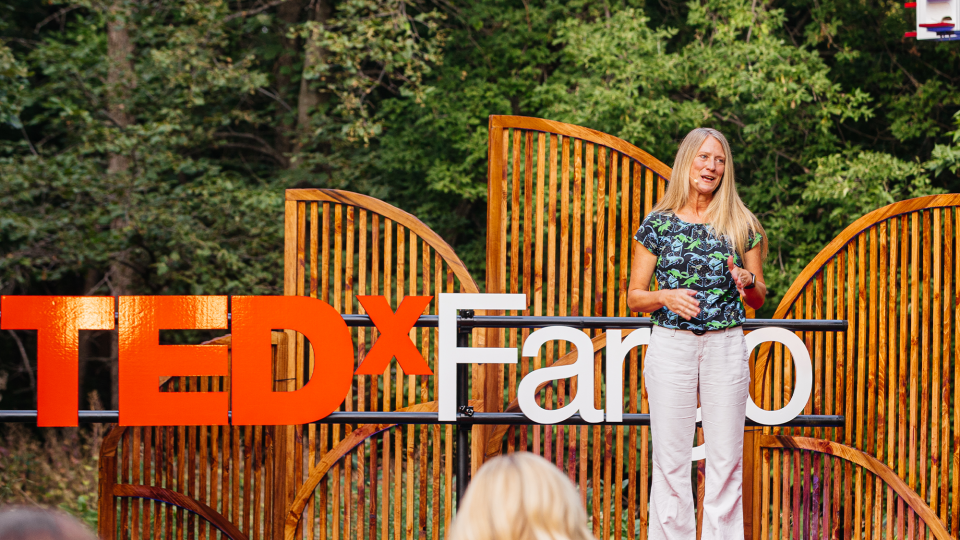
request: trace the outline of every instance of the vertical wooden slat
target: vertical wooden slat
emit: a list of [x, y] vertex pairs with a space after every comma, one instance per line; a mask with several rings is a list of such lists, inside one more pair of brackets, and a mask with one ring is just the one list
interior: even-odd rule
[[[119, 446], [120, 453], [119, 480], [120, 484], [129, 484], [131, 476], [132, 429], [127, 429], [123, 433], [120, 439]], [[121, 540], [127, 540], [130, 524], [130, 504], [131, 500], [127, 498], [122, 498], [120, 502], [119, 535]]]
[[[887, 283], [889, 261], [887, 221], [883, 221], [877, 227], [877, 234], [879, 242], [879, 252], [877, 257], [880, 270], [870, 274], [879, 282], [871, 313], [878, 318], [877, 327], [877, 343], [876, 412], [877, 416], [876, 421], [877, 434], [876, 443], [876, 458], [882, 462], [885, 457], [887, 410], [888, 355], [887, 310], [883, 307], [888, 298]], [[883, 515], [889, 515], [889, 506], [885, 511], [883, 504], [885, 491], [889, 499], [890, 493], [884, 487], [878, 476], [875, 483], [874, 517], [875, 527], [875, 537], [879, 539], [883, 528]], [[887, 529], [888, 534], [893, 529]]]
[[[520, 239], [520, 222], [522, 213], [520, 203], [521, 145], [522, 147], [521, 130], [515, 129], [513, 133], [512, 162], [512, 180], [510, 194], [510, 289], [510, 293], [519, 293], [519, 279], [520, 249], [523, 244]], [[517, 378], [517, 364], [510, 364], [508, 368], [508, 398], [511, 402], [516, 398]], [[516, 445], [516, 428], [511, 426], [508, 431], [508, 452], [513, 452]], [[518, 347], [517, 337], [518, 333], [516, 329], [509, 329], [508, 347]], [[519, 311], [510, 311], [510, 315], [519, 315]]]
[[[955, 283], [960, 277], [960, 212], [954, 207], [951, 213], [955, 224], [954, 231], [956, 244], [953, 244], [954, 239], [948, 235], [948, 239], [954, 247], [954, 265], [953, 270], [954, 284], [952, 297], [954, 306], [953, 319], [954, 323], [953, 348], [954, 370], [952, 380], [957, 381], [954, 386], [953, 411], [953, 419], [952, 486], [951, 532], [956, 536], [960, 534], [960, 339], [956, 339], [960, 331], [960, 284]], [[944, 398], [949, 400], [949, 394]]]
[[[633, 520], [640, 518], [641, 529], [645, 523], [645, 519], [637, 514], [637, 428], [631, 425], [628, 429], [628, 463], [627, 516], [627, 540], [635, 540], [636, 534]], [[632, 204], [630, 233], [634, 233], [639, 228], [640, 216], [642, 169], [638, 163], [633, 163], [633, 181], [631, 187]], [[639, 352], [635, 349], [631, 352], [629, 366], [629, 392], [628, 405], [630, 413], [638, 413], [638, 392], [643, 391], [638, 387]], [[622, 253], [622, 261], [632, 261], [633, 244], [628, 239], [628, 245]], [[644, 484], [642, 491], [646, 491], [646, 480], [643, 476]]]
[[[343, 283], [343, 313], [351, 315], [354, 311], [354, 261], [356, 244], [355, 239], [355, 214], [353, 206], [346, 206], [345, 211], [345, 245]], [[350, 538], [352, 533], [354, 501], [353, 494], [353, 463], [349, 452], [348, 457], [343, 460], [343, 512], [344, 516], [343, 527], [343, 533], [346, 539]], [[348, 389], [343, 405], [346, 411], [354, 411], [354, 405], [353, 384]], [[344, 438], [352, 432], [352, 426], [344, 425]]]
[[[917, 464], [918, 428], [917, 424], [919, 391], [919, 359], [920, 321], [919, 306], [922, 301], [919, 297], [919, 261], [920, 257], [919, 214], [915, 211], [911, 216], [911, 252], [910, 273], [911, 277], [910, 342], [911, 349], [910, 354], [909, 390], [910, 398], [908, 483], [912, 490], [917, 488]], [[907, 511], [908, 527], [908, 536], [912, 539], [915, 535], [914, 530], [915, 522], [912, 508]]]
[[[533, 230], [533, 132], [527, 130], [523, 150], [524, 159], [523, 172], [523, 269], [521, 291], [527, 295], [527, 309], [523, 312], [529, 315], [533, 299], [530, 284], [532, 274], [531, 270], [533, 262], [532, 252]], [[523, 426], [520, 430], [520, 450], [529, 450], [527, 443], [527, 428]], [[530, 371], [530, 362], [524, 358], [520, 359], [520, 376], [525, 378]], [[524, 328], [521, 332], [520, 342], [526, 341], [530, 331]]]
[[[365, 468], [367, 464], [366, 453], [367, 443], [365, 442], [357, 446], [357, 540], [365, 540], [367, 523], [367, 490], [368, 486], [365, 477]], [[367, 210], [359, 209], [357, 222], [358, 240], [357, 295], [369, 295], [367, 278], [368, 270], [368, 233]], [[357, 378], [358, 397], [357, 402], [357, 411], [368, 411], [367, 398], [367, 377], [360, 374]], [[366, 328], [360, 326], [357, 330], [357, 359], [358, 365], [362, 363], [365, 357], [366, 350]], [[376, 410], [376, 394], [370, 397], [369, 410]], [[366, 313], [358, 302], [357, 312], [361, 314]], [[369, 514], [375, 514], [375, 508], [371, 505]], [[376, 477], [371, 475], [370, 479], [375, 482]], [[371, 450], [375, 452], [375, 446], [371, 445]]]
[[[930, 445], [929, 435], [931, 426], [930, 407], [930, 395], [931, 383], [930, 379], [931, 331], [930, 325], [931, 309], [931, 238], [933, 234], [931, 230], [931, 210], [922, 211], [922, 250], [920, 263], [922, 267], [921, 340], [921, 362], [919, 371], [920, 413], [920, 420], [916, 428], [919, 433], [918, 465], [920, 466], [919, 475], [920, 486], [917, 492], [929, 503], [933, 502], [927, 481], [929, 470], [928, 452]], [[921, 524], [920, 535], [925, 534]], [[916, 485], [912, 484], [913, 489], [917, 489]], [[935, 501], [932, 508], [935, 510]]]
[[[395, 471], [394, 492], [394, 540], [399, 540], [403, 531], [402, 520], [403, 499], [402, 495], [403, 483], [400, 478], [403, 468], [403, 428], [397, 428], [394, 440], [394, 467]], [[395, 273], [396, 281], [395, 285], [397, 306], [405, 295], [405, 282], [406, 232], [403, 226], [396, 224], [396, 254]], [[403, 372], [399, 365], [395, 369], [394, 389], [395, 393], [395, 408], [399, 409], [404, 406], [403, 399], [404, 393]]]
[[[321, 206], [320, 221], [320, 256], [321, 262], [319, 271], [320, 277], [320, 290], [318, 294], [319, 298], [325, 302], [330, 303], [330, 256], [331, 252], [330, 245], [331, 236], [330, 221], [330, 203], [324, 202]], [[319, 540], [327, 540], [327, 530], [328, 514], [327, 510], [331, 473], [320, 481], [317, 491], [319, 496], [316, 502], [319, 508], [318, 515]], [[322, 459], [328, 449], [332, 433], [331, 426], [324, 424], [319, 427], [319, 438], [317, 446], [320, 452], [316, 459]], [[340, 280], [339, 276], [334, 275], [334, 280]], [[337, 470], [333, 467], [332, 472]]]
[[[452, 510], [454, 504], [452, 500], [453, 490], [453, 426], [447, 425], [445, 435], [445, 528], [448, 532], [452, 521]], [[447, 266], [446, 283], [446, 291], [450, 293], [454, 292], [454, 281], [452, 272]], [[440, 281], [438, 277], [437, 284], [439, 288]]]
[[[382, 488], [381, 527], [381, 540], [387, 540], [389, 532], [389, 519], [391, 492], [391, 460], [390, 456], [391, 450], [390, 442], [391, 432], [397, 430], [387, 430], [382, 433], [382, 475], [381, 484]], [[383, 293], [389, 300], [392, 296], [393, 225], [391, 220], [384, 218], [384, 230]], [[387, 365], [382, 376], [383, 384], [383, 411], [392, 411], [391, 376], [391, 366]], [[400, 471], [396, 471], [397, 476]]]
[[[386, 481], [389, 477], [388, 461], [381, 461], [381, 452], [385, 456], [389, 446], [386, 440], [389, 433], [385, 431], [382, 435], [371, 440], [370, 472], [369, 477], [371, 498], [370, 503], [370, 533], [371, 539], [376, 538], [377, 520], [378, 513], [383, 523], [380, 530], [380, 538], [387, 538], [386, 524], [387, 520], [386, 502], [389, 498]], [[370, 292], [374, 295], [381, 295], [380, 282], [381, 269], [380, 262], [380, 216], [373, 212], [371, 220], [371, 275]], [[382, 402], [378, 401], [380, 376], [370, 376], [371, 384], [371, 393], [370, 404], [371, 410], [383, 411], [388, 409], [388, 391], [384, 391]], [[370, 335], [371, 347], [375, 344], [377, 336], [376, 328], [370, 328]], [[378, 469], [382, 475], [380, 493], [378, 493], [377, 483]], [[379, 500], [382, 505], [380, 512], [375, 511]], [[384, 370], [390, 370], [388, 365]], [[378, 452], [378, 447], [383, 449]]]
[[[943, 388], [941, 393], [942, 405], [941, 412], [942, 446], [940, 455], [943, 461], [944, 477], [941, 481], [941, 507], [940, 516], [945, 525], [950, 523], [950, 509], [948, 508], [950, 488], [949, 478], [952, 470], [953, 476], [960, 474], [956, 466], [950, 467], [950, 430], [951, 358], [949, 345], [952, 339], [953, 324], [951, 306], [953, 302], [953, 290], [956, 285], [955, 281], [956, 277], [952, 272], [954, 251], [953, 246], [953, 208], [945, 208], [943, 219], [944, 223], [943, 240], [944, 245], [942, 266], [943, 276], [942, 335], [943, 351], [942, 374]], [[950, 530], [956, 536], [958, 532], [955, 524]], [[960, 408], [960, 401], [954, 403], [954, 408]], [[954, 498], [954, 506], [960, 503]], [[953, 384], [958, 383], [954, 379]]]
[[263, 474], [263, 465], [265, 458], [263, 451], [263, 426], [253, 426], [254, 450], [253, 510], [252, 523], [252, 533], [249, 537], [253, 540], [258, 540], [262, 538], [261, 533], [261, 515], [267, 512], [265, 504], [261, 513], [261, 493], [264, 487]]
[[[433, 453], [432, 469], [431, 540], [440, 540], [441, 484], [441, 453], [442, 443], [441, 426], [435, 425], [433, 429], [432, 449]], [[438, 252], [434, 252], [434, 258], [433, 269], [435, 273], [433, 283], [433, 314], [438, 314], [438, 296], [441, 291], [441, 272], [442, 260]], [[435, 373], [439, 365], [439, 330], [435, 329], [430, 333], [433, 337], [433, 347], [432, 364]], [[433, 377], [434, 385], [434, 396], [439, 396], [438, 377]], [[429, 275], [428, 269], [424, 267], [424, 276]], [[506, 241], [506, 233], [501, 240]]]
[[[570, 245], [570, 181], [569, 158], [570, 146], [568, 138], [561, 136], [557, 138], [561, 147], [561, 179], [560, 192], [561, 196], [560, 223], [559, 304], [559, 317], [567, 316], [569, 270], [568, 266]], [[556, 464], [569, 475], [573, 472], [571, 467], [565, 466], [566, 450], [566, 440], [564, 430], [575, 431], [573, 427], [567, 428], [561, 427], [558, 432]], [[557, 400], [558, 409], [566, 404], [566, 380], [561, 379], [558, 383]], [[566, 343], [561, 341], [557, 355], [561, 359], [566, 353]]]
[[[649, 476], [649, 448], [650, 430], [649, 426], [640, 428], [640, 472], [639, 477], [641, 482], [639, 515], [640, 523], [640, 540], [646, 540], [649, 515], [649, 491], [646, 487]], [[648, 215], [652, 209], [654, 200], [654, 172], [645, 168], [644, 175], [643, 200], [644, 216]], [[648, 395], [642, 373], [641, 366], [637, 365], [640, 379], [639, 390], [641, 396], [640, 413], [649, 413]], [[639, 224], [633, 229], [638, 230]]]
[[[176, 459], [176, 455], [174, 449], [175, 442], [174, 438], [175, 426], [169, 426], [164, 429], [165, 440], [164, 455], [165, 465], [164, 488], [172, 490], [176, 490], [174, 482]], [[174, 522], [177, 509], [171, 505], [164, 503], [164, 539], [173, 540], [174, 536]], [[229, 491], [225, 488], [222, 497], [222, 508], [221, 513], [226, 514], [228, 510], [227, 501]], [[224, 437], [224, 443], [222, 464], [227, 460], [228, 452], [226, 449], [226, 437]], [[225, 477], [228, 470], [224, 465], [223, 469]], [[229, 429], [226, 426], [224, 430]]]
[[[909, 328], [907, 323], [909, 311], [910, 299], [908, 260], [909, 237], [908, 216], [904, 215], [900, 220], [900, 231], [901, 235], [899, 244], [901, 248], [900, 269], [900, 313], [899, 325], [900, 329], [899, 338], [898, 395], [898, 451], [897, 455], [898, 475], [902, 479], [907, 480], [907, 428], [908, 424], [907, 405], [908, 381], [908, 366], [909, 358], [907, 352], [910, 337]], [[897, 517], [897, 537], [902, 538], [904, 533], [905, 507], [903, 499], [898, 498]]]
[[[939, 441], [941, 387], [943, 382], [940, 378], [941, 370], [941, 356], [942, 348], [940, 339], [943, 326], [941, 314], [942, 260], [943, 255], [941, 209], [932, 209], [932, 228], [927, 231], [928, 238], [932, 235], [932, 271], [933, 275], [932, 288], [932, 309], [929, 313], [928, 318], [932, 317], [932, 364], [930, 368], [930, 404], [929, 423], [923, 423], [930, 426], [930, 459], [929, 476], [930, 482], [929, 495], [930, 507], [936, 513], [941, 507], [938, 492], [941, 459]], [[929, 245], [929, 238], [925, 243]]]
[[[155, 459], [153, 485], [156, 486], [163, 486], [163, 479], [164, 461], [167, 454], [162, 451], [163, 445], [165, 428], [161, 427], [154, 427], [155, 450], [154, 459]], [[154, 526], [151, 538], [161, 538], [163, 518], [162, 511], [166, 506], [155, 500], [153, 506], [153, 518]], [[215, 484], [217, 466], [216, 453], [214, 450], [214, 466], [211, 473], [211, 499], [213, 503], [211, 507], [216, 509]], [[216, 441], [216, 435], [212, 439]]]
[[[594, 216], [593, 210], [594, 182], [594, 144], [587, 144], [584, 183], [585, 202], [584, 207], [583, 260], [583, 311], [585, 316], [593, 316], [592, 294], [594, 258], [593, 222]], [[600, 498], [599, 482], [600, 474], [600, 467], [594, 467], [591, 482], [593, 489], [592, 511], [591, 516], [594, 535], [599, 537], [600, 531], [600, 518], [599, 514]], [[589, 428], [585, 426], [581, 428], [581, 489], [586, 490], [587, 485], [586, 478], [589, 443]], [[600, 449], [598, 429], [593, 434], [594, 446], [593, 463], [599, 462], [599, 453]]]
[[[546, 314], [551, 317], [556, 315], [555, 303], [556, 299], [556, 263], [557, 209], [557, 158], [558, 154], [557, 137], [551, 134], [550, 139], [549, 177], [547, 198], [548, 204], [547, 216], [548, 236], [547, 247], [546, 306]], [[549, 461], [553, 461], [553, 452], [554, 434], [558, 428], [548, 425], [545, 430], [544, 457]], [[549, 384], [546, 389], [546, 398], [545, 403], [547, 409], [553, 409], [553, 396], [554, 384]], [[553, 342], [549, 342], [546, 348], [545, 365], [549, 365], [555, 361]], [[559, 431], [562, 437], [562, 426]]]
[[[862, 233], [858, 236], [857, 245], [857, 312], [858, 316], [857, 325], [857, 363], [855, 375], [856, 383], [856, 408], [852, 411], [858, 420], [855, 426], [856, 437], [855, 442], [857, 448], [863, 449], [865, 429], [869, 429], [864, 423], [865, 416], [864, 405], [865, 387], [867, 376], [866, 364], [867, 360], [867, 327], [866, 323], [867, 309], [867, 298], [865, 273], [866, 259], [865, 248], [866, 233]], [[854, 533], [859, 537], [861, 529], [862, 510], [863, 500], [865, 496], [863, 481], [863, 468], [855, 467], [854, 509]]]
[[[581, 139], [575, 139], [573, 143], [574, 147], [574, 173], [572, 223], [571, 264], [571, 303], [570, 314], [574, 316], [581, 314], [580, 300], [581, 252], [582, 245], [581, 232], [581, 219], [583, 214], [581, 207], [583, 188], [582, 149], [583, 145]], [[585, 438], [586, 428], [582, 426], [579, 431], [571, 426], [570, 433], [568, 467], [568, 475], [579, 487], [582, 505], [586, 508], [586, 466], [583, 455], [585, 445], [581, 445], [580, 452], [579, 468], [580, 472], [578, 482], [575, 466], [577, 462], [577, 432], [580, 432], [581, 440]], [[577, 387], [575, 379], [571, 379], [569, 392], [572, 397], [577, 393]]]
[[[287, 454], [289, 459], [286, 482], [287, 486], [285, 503], [291, 502], [303, 478], [303, 458], [302, 445], [303, 425], [288, 427]], [[308, 202], [298, 202], [297, 246], [296, 295], [301, 296], [308, 294], [306, 287], [308, 253], [307, 234]], [[305, 383], [304, 376], [304, 359], [307, 344], [305, 338], [302, 334], [296, 333], [294, 356], [293, 361], [288, 363], [288, 369], [293, 371], [285, 377], [294, 379], [293, 389], [301, 389]], [[297, 537], [302, 537], [302, 520], [298, 524]], [[234, 436], [237, 430], [232, 430]]]
[[[343, 206], [336, 203], [333, 207], [333, 273], [331, 277], [333, 282], [333, 300], [332, 305], [337, 312], [343, 313], [343, 294], [345, 279], [343, 271], [344, 258], [343, 225]], [[341, 476], [342, 466], [334, 465], [328, 474], [330, 478], [330, 492], [332, 497], [331, 504], [332, 510], [330, 515], [331, 523], [331, 540], [339, 540], [341, 528]], [[341, 425], [335, 424], [330, 427], [330, 445], [332, 449], [340, 442], [341, 430]]]
[[[208, 427], [202, 425], [199, 429], [199, 455], [198, 486], [197, 495], [199, 501], [209, 505], [207, 495], [208, 451]], [[144, 463], [145, 469], [144, 474], [145, 478], [149, 478], [149, 466], [151, 462], [149, 455], [151, 430], [144, 429]], [[143, 537], [148, 538], [147, 528], [150, 518], [147, 504], [144, 503], [144, 522]], [[208, 524], [201, 520], [199, 524], [199, 539], [206, 539], [208, 532]], [[201, 392], [206, 392], [209, 387], [209, 377], [201, 377], [199, 383]]]
[[[844, 411], [846, 415], [855, 415], [855, 357], [856, 336], [855, 329], [851, 329], [846, 332], [847, 343], [846, 350], [845, 378], [846, 386], [844, 391], [845, 399]], [[847, 321], [855, 321], [857, 312], [856, 289], [856, 246], [851, 242], [847, 247], [846, 259], [847, 265], [846, 273], [847, 281]], [[844, 463], [844, 501], [851, 501], [851, 490], [853, 486], [852, 468], [849, 463]], [[844, 538], [851, 538], [853, 519], [853, 504], [844, 504]], [[856, 435], [856, 430], [844, 428], [844, 439], [847, 445], [852, 445]], [[860, 494], [853, 494], [854, 498]]]
[[[417, 426], [407, 426], [407, 449], [406, 456], [407, 472], [406, 481], [407, 495], [406, 532], [407, 540], [413, 540], [414, 512], [414, 478], [415, 472], [414, 451], [414, 437]], [[417, 253], [418, 239], [414, 232], [409, 230], [409, 264], [408, 295], [416, 296], [417, 276]], [[408, 405], [416, 404], [416, 389], [415, 376], [411, 375], [408, 378]], [[411, 329], [410, 338], [415, 344], [416, 340], [415, 334], [416, 330]]]
[[[141, 442], [140, 438], [141, 432], [141, 428], [127, 428], [132, 432], [132, 467], [131, 484], [141, 484]], [[141, 501], [137, 499], [133, 499], [131, 507], [130, 534], [131, 540], [138, 540], [140, 533], [140, 513]], [[193, 465], [194, 449], [192, 444], [194, 440], [191, 438], [190, 452], [191, 458], [191, 465]], [[193, 468], [191, 468], [191, 481], [193, 476]], [[191, 435], [194, 430], [191, 429]], [[196, 495], [191, 492], [190, 495]]]
[[[311, 202], [308, 206], [309, 214], [309, 253], [308, 257], [309, 271], [309, 286], [308, 295], [312, 298], [317, 298], [320, 278], [318, 263], [320, 259], [319, 252], [319, 205]], [[307, 428], [307, 437], [308, 441], [307, 460], [308, 466], [307, 475], [317, 462], [316, 450], [318, 442], [316, 424], [310, 424]], [[306, 507], [304, 518], [307, 525], [304, 529], [306, 540], [314, 540], [315, 535], [314, 516], [316, 491]], [[315, 364], [315, 348], [311, 342], [308, 346], [307, 371], [313, 376]]]
[[[532, 299], [534, 316], [543, 316], [543, 258], [544, 244], [543, 240], [544, 204], [545, 193], [544, 188], [544, 182], [546, 165], [545, 150], [545, 134], [541, 132], [537, 136], [536, 197], [534, 208], [535, 218], [535, 230], [534, 235], [535, 249], [533, 273], [533, 289], [528, 292], [528, 298]], [[542, 428], [538, 425], [533, 425], [533, 452], [539, 455], [543, 452], [541, 446]], [[534, 358], [534, 370], [542, 367], [543, 353], [539, 350]], [[552, 344], [549, 344], [550, 349], [552, 352]], [[537, 402], [543, 403], [538, 397]]]
[[[889, 270], [887, 294], [887, 309], [881, 313], [882, 318], [881, 323], [886, 324], [887, 346], [887, 376], [888, 394], [883, 402], [887, 405], [887, 419], [886, 438], [887, 442], [886, 459], [888, 467], [895, 471], [897, 410], [897, 348], [896, 327], [897, 305], [896, 300], [898, 260], [897, 221], [893, 219], [884, 223], [885, 231], [884, 238], [888, 239], [889, 255], [883, 259]], [[886, 538], [893, 538], [895, 518], [894, 506], [895, 496], [892, 488], [888, 486], [886, 504]]]

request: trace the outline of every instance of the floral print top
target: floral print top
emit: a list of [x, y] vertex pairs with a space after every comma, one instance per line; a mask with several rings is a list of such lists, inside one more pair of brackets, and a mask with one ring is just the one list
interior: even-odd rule
[[[652, 323], [665, 328], [687, 330], [699, 332], [722, 329], [742, 325], [745, 319], [745, 311], [734, 280], [727, 266], [727, 257], [733, 255], [735, 264], [742, 266], [740, 258], [730, 244], [713, 233], [709, 225], [684, 222], [673, 213], [661, 212], [652, 212], [644, 220], [634, 238], [658, 258], [655, 273], [655, 277], [661, 289], [694, 289], [701, 310], [698, 316], [687, 321], [664, 306], [651, 314]], [[751, 234], [749, 249], [756, 247], [762, 239], [761, 233]]]

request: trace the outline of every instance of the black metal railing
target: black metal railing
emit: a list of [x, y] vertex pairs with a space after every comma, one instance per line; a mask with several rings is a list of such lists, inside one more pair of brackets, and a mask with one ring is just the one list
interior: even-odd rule
[[[338, 411], [314, 422], [318, 424], [422, 424], [426, 425], [451, 424], [458, 426], [456, 448], [458, 502], [462, 499], [469, 481], [470, 469], [468, 427], [475, 425], [539, 425], [519, 412], [475, 412], [469, 405], [468, 382], [468, 364], [457, 364], [457, 418], [453, 421], [440, 421], [436, 412]], [[457, 320], [457, 347], [467, 347], [470, 330], [477, 328], [508, 328], [523, 329], [562, 326], [584, 329], [630, 329], [649, 328], [654, 325], [649, 317], [560, 317], [538, 316], [475, 316], [472, 310], [462, 310]], [[747, 319], [744, 324], [744, 330], [754, 330], [767, 327], [778, 327], [793, 331], [816, 332], [836, 332], [848, 330], [847, 320], [759, 319]], [[843, 415], [800, 415], [780, 426], [789, 427], [843, 427], [845, 419]], [[588, 423], [577, 414], [558, 424], [563, 425], [608, 425], [649, 426], [649, 414], [624, 413], [622, 422]], [[119, 418], [119, 411], [81, 410], [78, 415], [80, 423], [117, 423]], [[0, 423], [36, 422], [37, 410], [0, 410]], [[353, 327], [370, 327], [375, 326], [368, 315], [342, 315], [347, 325]], [[435, 315], [420, 316], [414, 327], [434, 328], [439, 326], [439, 317]], [[747, 419], [744, 426], [758, 426], [757, 422]]]

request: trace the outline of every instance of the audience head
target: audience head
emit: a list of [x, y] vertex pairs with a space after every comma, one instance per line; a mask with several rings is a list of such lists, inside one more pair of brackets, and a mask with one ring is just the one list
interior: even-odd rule
[[12, 506], [0, 509], [0, 540], [96, 540], [96, 536], [81, 522], [68, 514], [56, 510], [19, 506]]
[[482, 466], [472, 481], [458, 509], [447, 540], [595, 540], [587, 526], [587, 518], [574, 484], [555, 466], [545, 459], [527, 452], [519, 452], [495, 458]]

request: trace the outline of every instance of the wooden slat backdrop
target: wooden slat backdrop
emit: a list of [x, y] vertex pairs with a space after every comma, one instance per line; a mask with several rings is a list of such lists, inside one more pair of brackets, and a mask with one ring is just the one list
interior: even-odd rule
[[[124, 539], [204, 540], [220, 537], [255, 540], [272, 538], [271, 528], [277, 519], [271, 515], [276, 463], [273, 440], [280, 428], [256, 426], [179, 426], [175, 427], [113, 427], [101, 444], [99, 508], [99, 535], [104, 540]], [[197, 392], [228, 391], [229, 377], [172, 377], [162, 382], [160, 390]], [[288, 357], [287, 339], [284, 333], [273, 332], [274, 359]], [[210, 345], [230, 345], [230, 335], [206, 343]]]
[[[960, 397], [957, 386], [960, 308], [955, 284], [960, 273], [957, 230], [960, 195], [939, 195], [898, 202], [861, 217], [836, 238], [801, 273], [777, 309], [776, 318], [848, 318], [850, 327], [846, 333], [803, 336], [814, 362], [814, 390], [805, 414], [842, 414], [847, 418], [845, 428], [814, 429], [764, 428], [758, 450], [759, 471], [753, 488], [759, 492], [754, 537], [768, 539], [791, 538], [956, 538], [960, 529]], [[779, 408], [790, 399], [793, 380], [792, 357], [778, 346], [761, 349], [754, 373], [754, 393], [766, 408]]]
[[[284, 510], [274, 538], [314, 540], [415, 539], [441, 540], [453, 514], [455, 483], [452, 467], [454, 430], [452, 426], [390, 426], [336, 425], [286, 428], [294, 431], [289, 454], [296, 463], [285, 489]], [[363, 313], [356, 295], [385, 295], [395, 310], [405, 296], [434, 296], [427, 313], [437, 314], [437, 295], [442, 292], [479, 292], [474, 281], [448, 244], [415, 217], [368, 196], [334, 190], [297, 190], [287, 190], [285, 273], [285, 294], [307, 295], [324, 300], [342, 314]], [[406, 375], [394, 360], [380, 376], [357, 376], [341, 410], [352, 411], [435, 410], [436, 377]], [[297, 335], [297, 349], [289, 361], [294, 367], [297, 388], [305, 384], [317, 358], [309, 344]], [[432, 369], [436, 370], [438, 330], [413, 328], [409, 333]], [[378, 337], [375, 328], [352, 328], [358, 365]], [[483, 345], [479, 335], [474, 345]]]
[[[671, 169], [626, 141], [578, 126], [527, 117], [493, 116], [490, 120], [486, 291], [527, 294], [528, 310], [509, 314], [544, 315], [631, 316], [625, 302], [634, 245], [631, 237], [664, 190]], [[536, 426], [528, 428], [486, 428], [484, 449], [487, 458], [503, 451], [530, 450], [556, 463], [579, 487], [597, 538], [646, 538], [650, 445], [649, 428]], [[551, 364], [570, 352], [564, 342], [546, 344], [534, 359], [521, 359], [520, 366], [487, 365], [482, 373], [484, 394], [472, 397], [483, 400], [488, 410], [515, 409], [518, 380], [531, 371]], [[641, 370], [642, 353], [633, 353], [625, 364], [626, 411], [648, 413]], [[556, 408], [568, 403], [577, 392], [575, 379], [551, 382], [540, 394], [541, 407]], [[488, 330], [488, 346], [520, 347], [530, 330]], [[601, 351], [594, 354], [596, 382], [593, 399], [601, 409]]]
[[[960, 362], [960, 304], [955, 283], [960, 271], [960, 195], [942, 195], [900, 202], [870, 213], [851, 225], [810, 263], [784, 297], [775, 317], [849, 319], [848, 332], [802, 334], [814, 364], [814, 388], [804, 414], [845, 414], [845, 428], [767, 428], [746, 434], [744, 508], [748, 538], [956, 538], [960, 529]], [[176, 539], [441, 540], [455, 508], [452, 426], [307, 426], [113, 428], [101, 447], [99, 525], [103, 540]], [[663, 192], [670, 169], [621, 139], [577, 126], [531, 118], [495, 116], [490, 121], [487, 292], [527, 293], [529, 309], [515, 314], [630, 316], [625, 303], [634, 232]], [[440, 292], [477, 292], [477, 286], [450, 247], [414, 217], [376, 199], [336, 190], [287, 190], [284, 294], [321, 298], [343, 313], [362, 313], [356, 294], [385, 294], [395, 309], [405, 295], [435, 295]], [[603, 539], [646, 538], [650, 451], [648, 428], [539, 426], [526, 428], [473, 427], [472, 456], [474, 469], [496, 453], [531, 450], [552, 461], [578, 485], [595, 534]], [[381, 376], [357, 376], [342, 410], [435, 410], [436, 378], [405, 375], [393, 362]], [[473, 366], [470, 403], [485, 410], [517, 410], [516, 389], [520, 379], [533, 369], [576, 358], [565, 343], [550, 343], [535, 358], [518, 364]], [[753, 396], [764, 409], [781, 409], [791, 397], [795, 371], [788, 350], [764, 345], [755, 355]], [[293, 331], [274, 333], [277, 390], [294, 390], [307, 382], [318, 361], [312, 347]], [[640, 349], [625, 363], [626, 411], [648, 413]], [[163, 383], [167, 391], [226, 391], [230, 380], [216, 377], [176, 377]], [[475, 331], [473, 346], [520, 346], [530, 330]], [[552, 382], [539, 395], [543, 407], [561, 407], [577, 393], [576, 379]], [[437, 329], [412, 329], [411, 335], [432, 367], [437, 365]], [[376, 329], [352, 328], [359, 363], [376, 340]], [[594, 333], [594, 357], [599, 383], [604, 336]], [[702, 508], [703, 467], [696, 467], [698, 504]], [[593, 395], [598, 408], [603, 406], [600, 384]]]

